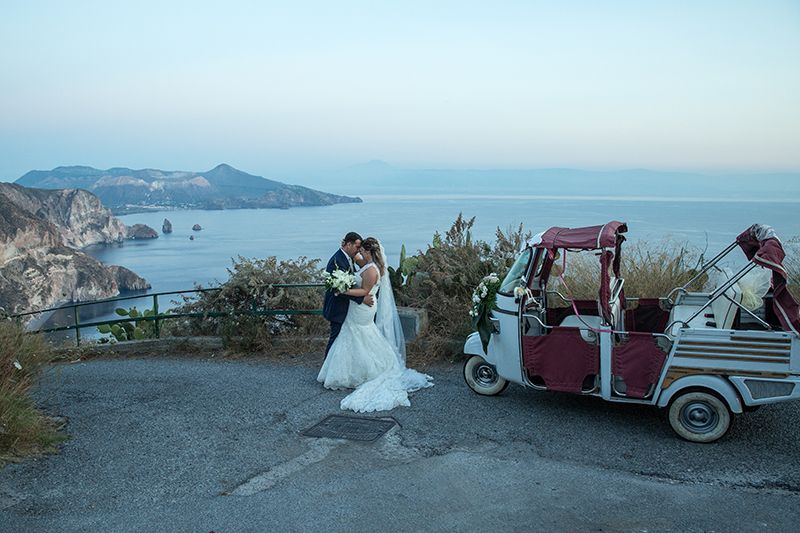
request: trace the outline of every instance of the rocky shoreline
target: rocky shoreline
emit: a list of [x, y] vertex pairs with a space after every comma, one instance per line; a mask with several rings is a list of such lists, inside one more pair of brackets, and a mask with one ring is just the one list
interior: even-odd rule
[[140, 223], [129, 227], [114, 217], [95, 195], [81, 189], [50, 190], [34, 189], [0, 182], [0, 305], [6, 313], [11, 314], [55, 306], [62, 302], [91, 300], [116, 296], [122, 291], [132, 291], [150, 288], [150, 283], [125, 267], [105, 265], [80, 250], [90, 245], [116, 243], [130, 239], [157, 238], [158, 232]]

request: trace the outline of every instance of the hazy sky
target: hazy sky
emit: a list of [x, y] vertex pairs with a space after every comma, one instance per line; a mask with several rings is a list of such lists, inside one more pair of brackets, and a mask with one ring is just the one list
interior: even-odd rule
[[494, 1], [252, 1], [0, 1], [0, 179], [15, 179], [28, 170], [73, 164], [204, 170], [222, 161], [260, 175], [318, 171], [380, 158], [401, 167], [484, 168], [574, 167], [709, 170], [800, 170], [800, 1]]

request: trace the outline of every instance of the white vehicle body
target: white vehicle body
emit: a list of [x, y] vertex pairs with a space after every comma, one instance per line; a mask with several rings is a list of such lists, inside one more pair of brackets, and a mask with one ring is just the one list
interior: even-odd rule
[[[796, 310], [786, 298], [778, 305], [771, 323], [741, 306], [736, 281], [760, 265], [756, 256], [744, 268], [709, 293], [687, 292], [690, 282], [659, 299], [625, 299], [618, 261], [625, 224], [611, 223], [601, 226], [571, 230], [556, 227], [555, 237], [525, 249], [501, 286], [491, 317], [491, 334], [486, 351], [477, 332], [467, 337], [463, 352], [470, 356], [464, 369], [467, 385], [480, 394], [498, 394], [509, 382], [536, 389], [568, 392], [597, 396], [612, 402], [646, 404], [670, 409], [670, 422], [681, 437], [698, 442], [711, 442], [726, 434], [732, 415], [769, 403], [800, 399], [800, 338], [794, 329], [800, 317], [778, 322], [775, 318], [783, 310]], [[600, 301], [574, 301], [548, 289], [547, 284], [559, 238], [573, 244], [579, 237], [586, 240], [585, 250], [599, 251], [606, 258], [608, 282], [601, 280]], [[736, 246], [736, 242], [705, 265], [698, 277], [713, 267]], [[652, 323], [637, 332], [636, 308]], [[514, 298], [513, 284], [527, 288], [525, 296]], [[558, 299], [570, 304], [555, 311], [552, 303]], [[589, 230], [599, 233], [595, 247]], [[612, 258], [617, 260], [611, 272]]]

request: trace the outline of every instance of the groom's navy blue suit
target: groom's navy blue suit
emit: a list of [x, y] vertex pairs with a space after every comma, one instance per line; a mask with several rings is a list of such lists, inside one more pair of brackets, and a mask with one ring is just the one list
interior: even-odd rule
[[[323, 314], [324, 318], [331, 323], [331, 331], [329, 340], [325, 352], [326, 356], [336, 338], [339, 334], [343, 323], [346, 317], [350, 299], [361, 305], [364, 297], [354, 297], [343, 295], [335, 295], [333, 290], [327, 290], [324, 297]], [[350, 260], [346, 254], [340, 249], [331, 257], [326, 267], [326, 272], [330, 273], [337, 269], [353, 273], [353, 268]]]

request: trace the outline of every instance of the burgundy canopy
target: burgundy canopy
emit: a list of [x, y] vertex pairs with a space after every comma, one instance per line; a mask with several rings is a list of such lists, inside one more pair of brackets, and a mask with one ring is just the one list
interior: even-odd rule
[[617, 221], [612, 221], [602, 225], [571, 229], [559, 227], [552, 227], [542, 234], [541, 242], [534, 246], [549, 249], [564, 248], [590, 250], [616, 247], [620, 234], [627, 232], [627, 224]]
[[[555, 254], [555, 249], [562, 248], [576, 250], [592, 250], [603, 249], [600, 259], [601, 271], [599, 290], [599, 297], [601, 312], [608, 323], [613, 323], [609, 301], [611, 289], [609, 285], [609, 266], [618, 279], [620, 275], [621, 245], [626, 238], [621, 234], [627, 232], [627, 224], [615, 220], [602, 225], [571, 229], [559, 227], [552, 227], [542, 234], [541, 241], [534, 247], [548, 249], [547, 263], [542, 270], [545, 276], [549, 276]], [[624, 305], [624, 293], [620, 297]]]
[[761, 266], [772, 270], [773, 306], [774, 311], [785, 331], [790, 331], [796, 334], [800, 334], [800, 307], [787, 288], [787, 273], [783, 265], [785, 254], [781, 243], [770, 226], [755, 224], [738, 236], [736, 241], [748, 259]]

